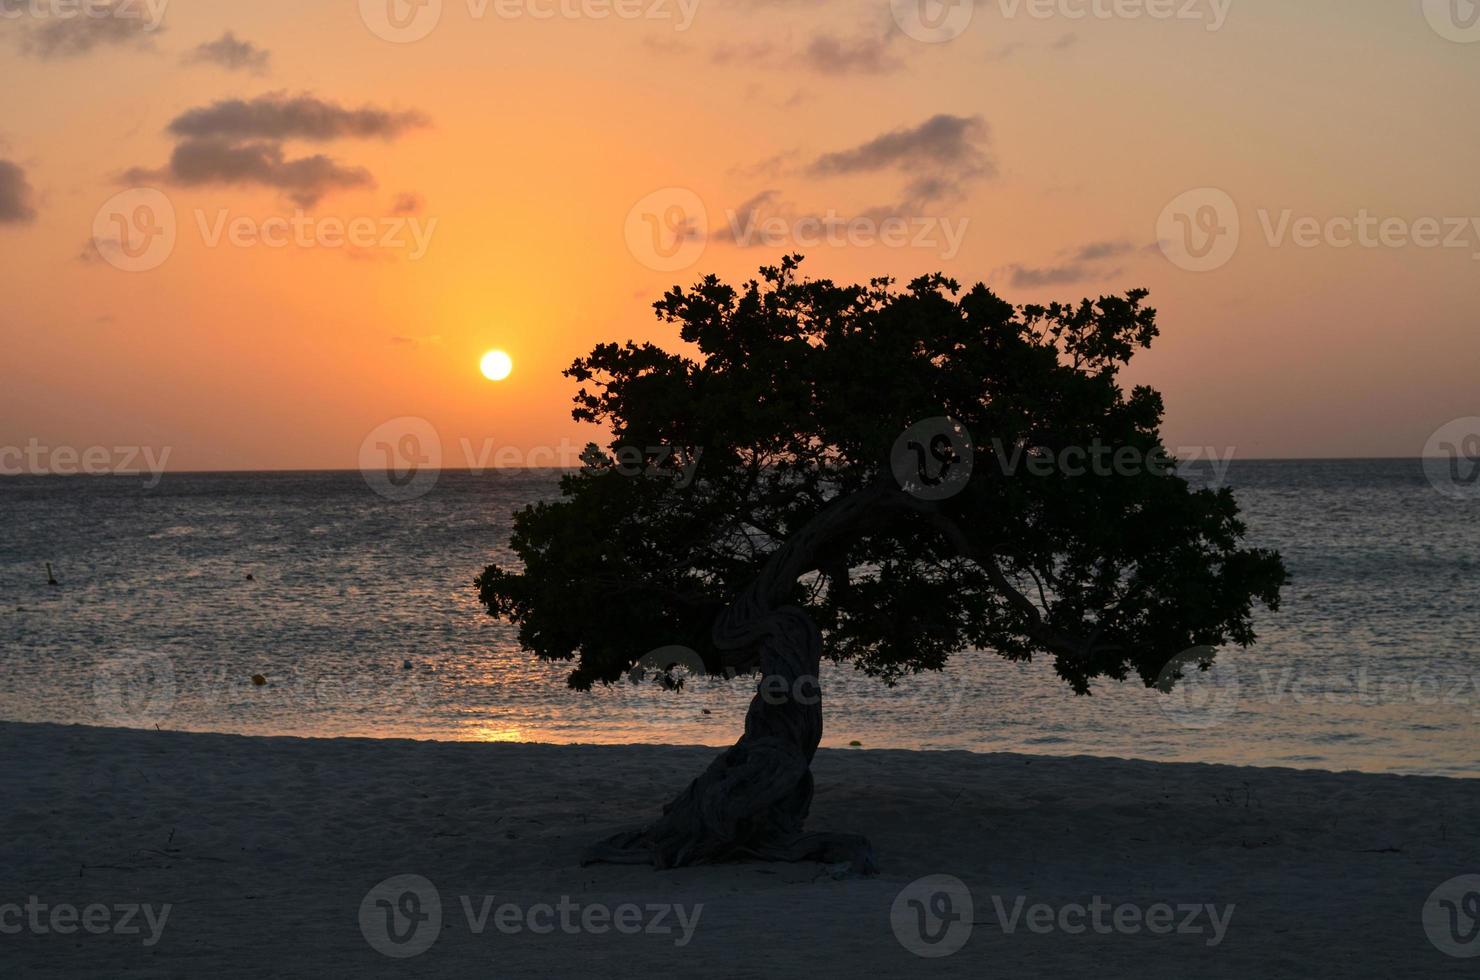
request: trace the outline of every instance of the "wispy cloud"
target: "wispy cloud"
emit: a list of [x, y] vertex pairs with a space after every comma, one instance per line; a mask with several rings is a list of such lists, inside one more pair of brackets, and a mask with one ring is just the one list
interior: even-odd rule
[[1112, 278], [1122, 272], [1119, 267], [1111, 264], [1111, 260], [1120, 259], [1148, 250], [1124, 239], [1093, 242], [1061, 252], [1059, 262], [1045, 266], [1009, 265], [1006, 270], [1010, 284], [1015, 287], [1028, 288], [1063, 285]]
[[[18, 42], [21, 53], [44, 60], [52, 60], [81, 57], [103, 48], [130, 48], [145, 50], [152, 49], [154, 36], [162, 32], [163, 4], [134, 2], [84, 4], [69, 17], [58, 11], [51, 16], [19, 23]], [[0, 11], [9, 21], [21, 16], [22, 0], [0, 0]]]
[[241, 71], [261, 76], [267, 74], [271, 57], [270, 52], [248, 41], [237, 38], [233, 32], [228, 30], [218, 39], [198, 45], [184, 56], [182, 60], [185, 64], [210, 64], [233, 71]]
[[37, 217], [33, 202], [33, 192], [23, 169], [18, 165], [8, 160], [0, 159], [0, 224], [21, 224], [33, 221]]
[[169, 182], [187, 186], [215, 184], [264, 186], [280, 190], [299, 206], [310, 207], [330, 191], [376, 186], [373, 175], [363, 167], [344, 164], [323, 153], [291, 158], [283, 146], [286, 141], [324, 142], [353, 138], [393, 139], [429, 122], [420, 112], [387, 110], [371, 106], [350, 109], [308, 94], [292, 97], [277, 92], [249, 100], [225, 100], [186, 111], [169, 124], [167, 131], [178, 139], [169, 162], [162, 168], [134, 168], [123, 174], [125, 183]]

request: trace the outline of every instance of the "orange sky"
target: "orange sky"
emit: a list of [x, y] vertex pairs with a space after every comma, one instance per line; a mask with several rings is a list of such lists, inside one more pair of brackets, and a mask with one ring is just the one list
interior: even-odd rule
[[[1024, 303], [1150, 287], [1164, 334], [1132, 375], [1167, 395], [1169, 445], [1233, 447], [1239, 456], [1417, 456], [1437, 426], [1477, 411], [1480, 220], [1479, 37], [1421, 0], [1176, 0], [1168, 20], [1129, 0], [979, 1], [958, 37], [930, 44], [906, 33], [910, 3], [620, 0], [621, 7], [659, 15], [591, 17], [611, 0], [430, 0], [438, 22], [419, 40], [387, 41], [386, 1], [165, 3], [158, 31], [140, 0], [131, 25], [60, 24], [49, 0], [0, 0], [0, 85], [12, 95], [0, 125], [0, 446], [169, 446], [171, 469], [354, 468], [365, 435], [394, 417], [423, 417], [441, 434], [447, 465], [464, 465], [460, 441], [526, 450], [588, 436], [570, 421], [565, 365], [603, 339], [675, 339], [646, 309], [665, 287], [711, 272], [741, 278], [788, 250], [805, 251], [810, 274], [852, 278], [942, 271]], [[1224, 191], [1239, 220], [1238, 248], [1207, 272], [1165, 236], [1167, 205], [1200, 187]], [[153, 268], [131, 271], [105, 203], [130, 187], [153, 187], [173, 212], [174, 248]], [[903, 223], [909, 242], [792, 242], [808, 215]], [[211, 235], [222, 222], [291, 219], [301, 209], [312, 233], [275, 248]], [[1389, 223], [1387, 240], [1341, 247], [1342, 225], [1300, 245], [1294, 223], [1366, 216]], [[775, 243], [747, 248], [726, 239], [727, 213], [749, 201], [785, 231]], [[695, 229], [679, 269], [639, 243], [678, 206]], [[515, 375], [495, 385], [478, 374], [479, 355], [497, 346], [514, 356]], [[375, 239], [359, 249], [336, 244], [331, 219], [367, 221]], [[1206, 192], [1186, 212], [1196, 231], [1208, 214]], [[1427, 218], [1457, 247], [1427, 246]]]

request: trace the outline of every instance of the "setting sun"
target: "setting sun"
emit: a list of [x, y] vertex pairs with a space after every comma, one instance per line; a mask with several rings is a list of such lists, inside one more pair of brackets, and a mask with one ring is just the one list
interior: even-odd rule
[[482, 374], [491, 381], [501, 381], [509, 377], [513, 369], [513, 363], [511, 357], [506, 353], [500, 350], [491, 350], [483, 356], [480, 366]]

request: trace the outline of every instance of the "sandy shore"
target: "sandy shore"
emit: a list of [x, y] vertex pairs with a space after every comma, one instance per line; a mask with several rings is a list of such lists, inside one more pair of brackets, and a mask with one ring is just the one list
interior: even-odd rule
[[1480, 962], [1442, 952], [1424, 925], [1435, 889], [1460, 875], [1480, 874], [1480, 781], [997, 755], [864, 751], [820, 753], [812, 829], [854, 830], [872, 837], [883, 872], [867, 880], [817, 865], [728, 867], [662, 872], [630, 867], [578, 867], [580, 848], [605, 833], [643, 822], [709, 760], [714, 749], [270, 739], [0, 723], [0, 976], [19, 977], [723, 976], [1364, 977], [1473, 976]]

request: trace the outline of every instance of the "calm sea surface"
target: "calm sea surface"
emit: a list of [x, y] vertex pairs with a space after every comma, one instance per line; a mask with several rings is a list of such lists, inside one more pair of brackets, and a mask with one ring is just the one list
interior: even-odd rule
[[[557, 492], [554, 472], [444, 473], [430, 495], [397, 503], [373, 493], [358, 473], [170, 475], [150, 490], [137, 478], [0, 478], [0, 719], [269, 734], [570, 742], [730, 743], [738, 733], [749, 692], [744, 682], [703, 684], [677, 696], [627, 685], [583, 695], [565, 688], [565, 669], [520, 653], [511, 628], [484, 615], [471, 582], [487, 563], [512, 560], [507, 544], [512, 510]], [[1436, 493], [1416, 461], [1235, 462], [1227, 475], [1245, 510], [1252, 542], [1279, 547], [1294, 575], [1283, 611], [1260, 616], [1261, 643], [1171, 699], [1134, 684], [1103, 683], [1092, 698], [1075, 698], [1042, 663], [1016, 665], [978, 651], [960, 654], [946, 672], [918, 677], [891, 690], [844, 667], [824, 672], [828, 745], [1108, 755], [1154, 759], [1480, 776], [1480, 662], [1474, 639], [1480, 619], [1480, 525], [1475, 507]], [[50, 561], [62, 585], [47, 587], [44, 563]]]

